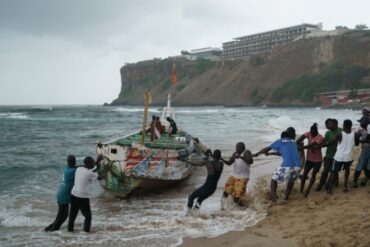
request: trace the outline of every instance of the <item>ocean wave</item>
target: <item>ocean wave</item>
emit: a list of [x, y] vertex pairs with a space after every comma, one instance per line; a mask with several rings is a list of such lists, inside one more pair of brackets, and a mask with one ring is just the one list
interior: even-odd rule
[[268, 123], [271, 128], [280, 130], [284, 130], [291, 126], [297, 126], [298, 124], [297, 122], [288, 116], [282, 116], [268, 120]]
[[[138, 112], [142, 112], [145, 110], [142, 108], [136, 108], [124, 107], [121, 107], [113, 109], [110, 111], [117, 112], [126, 112], [133, 113]], [[148, 111], [151, 112], [159, 113], [162, 111], [158, 109], [149, 108]]]
[[28, 202], [26, 198], [16, 197], [11, 198], [8, 196], [2, 196], [0, 201], [2, 202], [0, 205], [2, 209], [0, 212], [0, 225], [7, 227], [26, 227], [39, 226], [37, 227], [43, 226], [44, 222], [41, 217], [31, 217], [36, 213], [44, 214], [48, 212], [46, 211], [32, 207], [34, 206]]
[[51, 107], [31, 107], [29, 108], [13, 108], [7, 109], [7, 112], [0, 112], [0, 118], [15, 119], [30, 119], [30, 114], [34, 113], [43, 112], [48, 112], [53, 110], [53, 108]]
[[176, 114], [177, 113], [184, 114], [201, 114], [220, 113], [228, 114], [239, 113], [247, 113], [248, 111], [252, 111], [255, 109], [239, 108], [200, 108], [196, 109], [175, 109]]
[[203, 110], [176, 110], [176, 113], [183, 114], [202, 114], [217, 113], [221, 112], [221, 110], [213, 109], [205, 109]]
[[0, 113], [0, 118], [13, 119], [28, 119], [29, 117], [29, 115], [25, 113], [19, 112], [10, 112], [8, 113]]
[[[221, 113], [235, 113], [246, 112], [247, 110], [248, 109], [239, 108], [241, 109], [235, 108], [218, 108], [214, 109], [210, 108], [192, 109], [186, 109], [176, 108], [175, 106], [175, 113], [180, 114], [200, 114]], [[116, 112], [127, 112], [132, 113], [139, 112], [143, 112], [144, 110], [145, 109], [141, 108], [123, 107], [119, 107], [111, 110], [111, 111]], [[154, 109], [156, 108], [149, 108], [148, 111], [151, 112], [156, 113], [160, 113], [162, 112], [162, 108]]]
[[29, 107], [31, 108], [27, 109], [33, 112], [42, 112], [47, 111], [45, 112], [52, 111], [53, 111], [53, 107], [51, 106], [32, 106], [34, 107]]
[[8, 111], [11, 112], [19, 112], [26, 113], [24, 112], [31, 113], [44, 112], [48, 112], [53, 111], [53, 107], [51, 106], [33, 106], [25, 107], [21, 106], [18, 106], [14, 107], [8, 108]]
[[262, 139], [268, 142], [271, 142], [276, 140], [280, 138], [281, 132], [285, 130], [289, 127], [293, 127], [297, 130], [296, 131], [297, 134], [302, 133], [302, 129], [301, 126], [302, 124], [288, 116], [283, 115], [278, 117], [270, 118], [268, 121], [268, 127], [265, 135], [262, 135]]

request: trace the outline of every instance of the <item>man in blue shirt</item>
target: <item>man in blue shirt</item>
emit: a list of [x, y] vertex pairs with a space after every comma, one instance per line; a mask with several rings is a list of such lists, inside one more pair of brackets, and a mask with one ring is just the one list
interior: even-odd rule
[[63, 180], [60, 185], [56, 196], [58, 205], [58, 211], [55, 221], [45, 228], [45, 231], [54, 231], [59, 230], [61, 226], [68, 217], [70, 200], [72, 187], [73, 188], [76, 169], [76, 159], [74, 155], [69, 155], [67, 159], [68, 164], [64, 169], [64, 173]]
[[283, 161], [280, 167], [276, 168], [271, 180], [271, 199], [273, 203], [276, 203], [276, 194], [277, 186], [278, 182], [287, 182], [287, 187], [285, 196], [285, 200], [288, 200], [290, 194], [293, 188], [294, 182], [297, 177], [298, 177], [301, 166], [300, 156], [299, 155], [297, 146], [295, 140], [294, 142], [295, 137], [291, 136], [290, 132], [284, 131], [281, 135], [281, 139], [278, 140], [272, 143], [270, 146], [266, 147], [255, 154], [254, 155], [255, 158], [261, 154], [270, 155], [269, 151], [274, 150], [278, 153], [279, 156], [282, 156]]

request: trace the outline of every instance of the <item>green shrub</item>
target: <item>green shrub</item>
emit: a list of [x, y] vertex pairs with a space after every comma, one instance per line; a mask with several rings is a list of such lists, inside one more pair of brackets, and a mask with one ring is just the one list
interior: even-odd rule
[[160, 92], [162, 92], [166, 90], [169, 90], [171, 86], [170, 78], [166, 79], [166, 80], [162, 82], [160, 89]]
[[346, 65], [334, 64], [324, 68], [315, 74], [309, 75], [306, 74], [296, 79], [287, 81], [281, 86], [275, 89], [272, 95], [272, 99], [276, 102], [280, 102], [284, 101], [288, 102], [292, 100], [299, 100], [305, 102], [309, 102], [313, 100], [315, 94], [327, 91], [334, 91], [344, 89], [354, 90], [363, 86], [360, 81], [364, 77], [370, 72], [370, 69], [356, 65]]
[[210, 60], [206, 59], [197, 59], [196, 62], [196, 69], [198, 74], [201, 74], [205, 72], [211, 68], [214, 64], [214, 62]]
[[251, 95], [252, 99], [256, 97], [258, 94], [258, 88], [255, 88], [251, 93]]

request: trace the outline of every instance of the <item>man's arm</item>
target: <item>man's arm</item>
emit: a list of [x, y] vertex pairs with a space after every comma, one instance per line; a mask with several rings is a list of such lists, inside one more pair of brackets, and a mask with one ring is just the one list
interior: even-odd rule
[[302, 149], [321, 149], [323, 145], [321, 144], [315, 143], [310, 144], [302, 147], [304, 148]]
[[328, 143], [327, 141], [325, 146], [335, 145], [338, 141], [342, 141], [342, 133], [341, 133], [337, 135], [334, 139], [329, 142]]
[[253, 156], [251, 152], [249, 151], [251, 150], [246, 150], [243, 155], [242, 159], [248, 164], [250, 165], [253, 164]]
[[361, 133], [357, 132], [355, 132], [354, 135], [355, 146], [359, 146], [360, 143], [362, 143], [361, 140]]
[[273, 149], [270, 147], [266, 147], [262, 149], [258, 152], [252, 155], [255, 157], [257, 157], [261, 154], [266, 154], [271, 150]]
[[365, 139], [365, 143], [370, 143], [370, 134], [367, 134]]
[[221, 159], [225, 164], [230, 166], [231, 165], [233, 164], [237, 156], [237, 153], [236, 152], [234, 153], [233, 154], [230, 158], [229, 160], [225, 160], [223, 157]]
[[281, 156], [282, 155], [278, 152], [270, 152], [266, 153], [266, 156], [273, 155], [277, 156]]
[[324, 143], [325, 145], [325, 139], [322, 137], [318, 137], [315, 142], [314, 142], [311, 144], [309, 144], [305, 146], [303, 146], [303, 149], [321, 149], [323, 145]]
[[297, 144], [301, 143], [303, 140], [304, 142], [304, 140], [306, 137], [304, 134], [300, 136], [296, 141]]
[[342, 133], [340, 133], [336, 136], [337, 142], [341, 142], [342, 140]]

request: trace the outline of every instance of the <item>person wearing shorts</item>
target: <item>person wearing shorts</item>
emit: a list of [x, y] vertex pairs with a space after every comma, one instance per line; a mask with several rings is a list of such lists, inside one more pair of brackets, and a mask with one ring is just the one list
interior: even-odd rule
[[301, 168], [301, 163], [296, 142], [293, 140], [296, 138], [286, 131], [281, 133], [281, 139], [276, 141], [269, 146], [264, 148], [255, 154], [254, 153], [254, 157], [257, 157], [261, 154], [269, 155], [269, 151], [274, 150], [280, 154], [283, 160], [281, 165], [275, 171], [272, 176], [271, 181], [271, 199], [273, 203], [276, 203], [277, 198], [276, 195], [277, 186], [279, 182], [287, 182], [287, 187], [285, 195], [285, 200], [288, 200], [294, 185], [294, 182], [298, 176]]
[[308, 138], [308, 144], [302, 148], [307, 149], [307, 159], [305, 163], [304, 170], [301, 181], [301, 186], [300, 190], [302, 194], [304, 191], [305, 182], [307, 178], [308, 173], [312, 170], [312, 175], [306, 192], [305, 193], [305, 197], [307, 197], [316, 179], [316, 175], [319, 171], [321, 167], [322, 162], [322, 158], [321, 147], [324, 142], [324, 137], [318, 132], [318, 128], [315, 122], [311, 127], [309, 132], [307, 132], [303, 135], [298, 138], [297, 143], [298, 144], [302, 143], [304, 139]]
[[233, 197], [233, 201], [238, 204], [242, 206], [242, 199], [245, 197], [247, 185], [250, 177], [250, 166], [253, 162], [253, 158], [251, 153], [248, 149], [247, 151], [245, 145], [242, 141], [236, 144], [236, 151], [229, 160], [221, 160], [227, 165], [233, 165], [233, 174], [228, 179], [224, 187], [224, 191], [222, 201], [230, 195]]
[[334, 163], [332, 171], [330, 173], [327, 189], [327, 192], [331, 194], [332, 192], [332, 188], [335, 176], [338, 176], [338, 174], [341, 169], [345, 170], [344, 183], [343, 191], [348, 193], [348, 181], [350, 173], [350, 168], [352, 161], [353, 149], [355, 145], [355, 139], [356, 137], [354, 131], [352, 131], [352, 121], [347, 119], [343, 123], [343, 131], [338, 137], [338, 143], [337, 150], [334, 157]]
[[237, 178], [233, 176], [230, 176], [225, 184], [224, 188], [224, 192], [228, 194], [228, 195], [232, 195], [233, 198], [241, 199], [245, 195], [247, 186], [249, 179], [250, 178]]
[[[336, 152], [338, 143], [338, 139], [337, 136], [341, 134], [342, 129], [338, 128], [338, 121], [335, 119], [330, 118], [325, 121], [325, 125], [328, 130], [326, 132], [324, 137], [325, 141], [325, 142], [322, 146], [322, 147], [326, 147], [326, 153], [323, 162], [323, 169], [318, 186], [315, 191], [321, 191], [324, 186], [328, 189], [328, 177], [330, 173], [333, 168], [334, 160], [334, 156]], [[334, 182], [337, 186], [338, 181], [338, 177], [334, 177]]]

